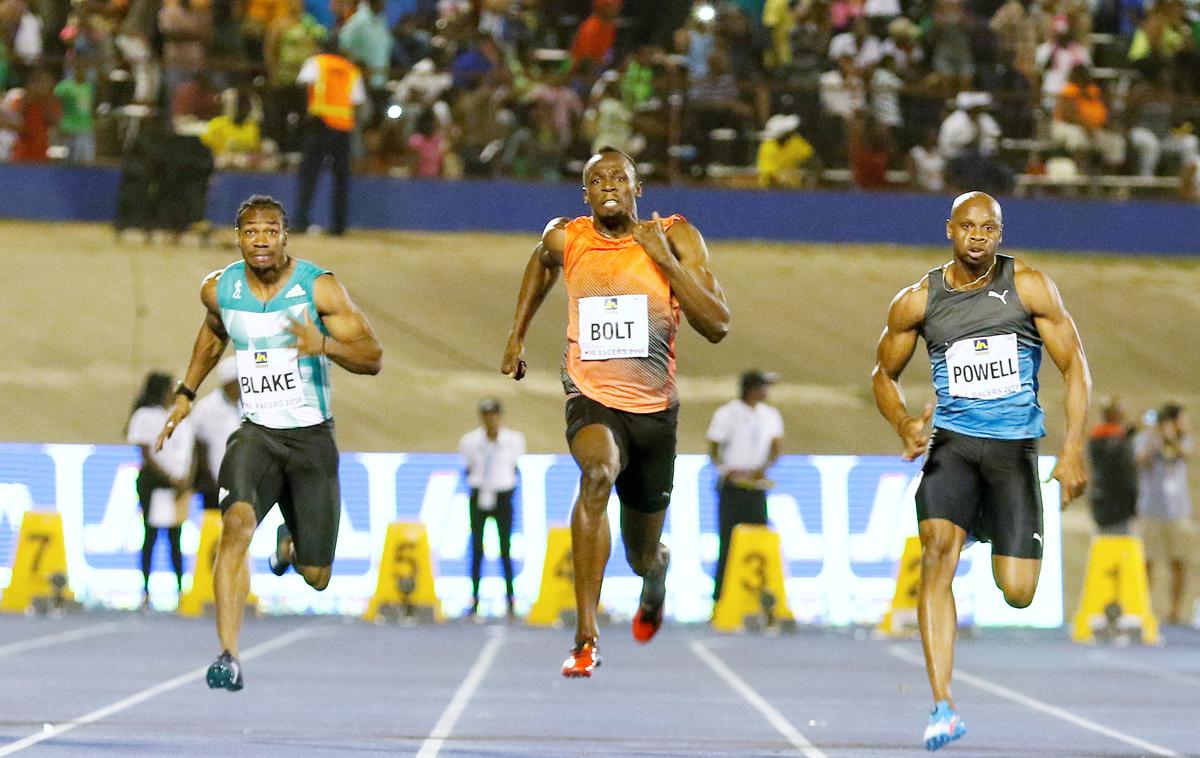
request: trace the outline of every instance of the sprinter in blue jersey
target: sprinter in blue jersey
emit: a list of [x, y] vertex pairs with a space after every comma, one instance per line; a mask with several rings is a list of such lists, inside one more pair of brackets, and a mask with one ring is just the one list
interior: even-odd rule
[[269, 564], [281, 576], [291, 564], [315, 590], [323, 590], [329, 583], [340, 518], [338, 463], [330, 401], [330, 362], [357, 374], [377, 374], [382, 368], [382, 349], [369, 323], [333, 274], [287, 253], [287, 219], [283, 207], [270, 197], [255, 195], [238, 208], [235, 231], [243, 259], [205, 277], [200, 294], [206, 311], [185, 376], [176, 389], [175, 405], [158, 440], [159, 447], [189, 413], [200, 384], [218, 362], [228, 342], [234, 345], [243, 413], [242, 425], [231, 435], [218, 477], [223, 526], [214, 575], [218, 638], [224, 650], [207, 672], [208, 686], [235, 691], [244, 687], [237, 646], [243, 610], [249, 587], [247, 552], [256, 526], [276, 503], [285, 521], [277, 533], [277, 549]]
[[[965, 727], [949, 694], [957, 619], [951, 584], [967, 536], [992, 543], [992, 573], [1008, 604], [1021, 609], [1031, 604], [1038, 581], [1042, 551], [1042, 508], [1038, 475], [1037, 440], [1044, 435], [1043, 412], [1038, 401], [1038, 374], [1043, 346], [1065, 378], [1066, 437], [1053, 477], [1060, 482], [1062, 507], [1082, 493], [1087, 483], [1083, 454], [1090, 389], [1089, 369], [1078, 332], [1050, 277], [1011, 257], [996, 254], [1004, 233], [1000, 205], [989, 195], [972, 191], [955, 199], [945, 232], [953, 247], [953, 260], [933, 270], [893, 298], [879, 346], [871, 383], [878, 408], [901, 438], [908, 461], [928, 452], [916, 496], [922, 554], [918, 620], [935, 705], [923, 738], [926, 747], [933, 751], [964, 735]], [[938, 403], [917, 416], [909, 415], [898, 379], [913, 355], [919, 336], [926, 341]]]

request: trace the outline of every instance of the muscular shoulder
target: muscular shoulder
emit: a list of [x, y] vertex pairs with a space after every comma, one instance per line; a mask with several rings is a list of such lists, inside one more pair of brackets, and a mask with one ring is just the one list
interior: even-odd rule
[[200, 298], [203, 304], [208, 308], [215, 311], [217, 308], [217, 289], [219, 281], [224, 269], [218, 269], [207, 274], [202, 280], [200, 292]]
[[922, 279], [898, 292], [894, 297], [889, 307], [888, 320], [888, 328], [894, 331], [911, 331], [923, 322], [928, 300], [929, 288], [928, 275], [924, 275]]
[[1045, 273], [1023, 262], [1018, 260], [1014, 272], [1014, 281], [1019, 297], [1027, 309], [1034, 315], [1042, 315], [1062, 307], [1061, 300], [1056, 286], [1052, 279]]

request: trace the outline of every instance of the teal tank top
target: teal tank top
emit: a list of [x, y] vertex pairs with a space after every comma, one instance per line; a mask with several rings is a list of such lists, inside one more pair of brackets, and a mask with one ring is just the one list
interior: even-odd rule
[[315, 279], [328, 272], [310, 262], [296, 258], [292, 274], [271, 300], [264, 303], [253, 294], [246, 279], [244, 261], [233, 262], [221, 272], [217, 285], [217, 301], [223, 324], [234, 346], [244, 418], [265, 427], [283, 429], [313, 426], [332, 418], [329, 359], [324, 356], [299, 356], [294, 346], [295, 338], [288, 329], [291, 320], [303, 321], [305, 314], [324, 334], [328, 334], [313, 302], [312, 289]]

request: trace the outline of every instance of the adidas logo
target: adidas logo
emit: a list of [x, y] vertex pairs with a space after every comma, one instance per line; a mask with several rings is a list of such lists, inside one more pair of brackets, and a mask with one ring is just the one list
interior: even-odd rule
[[286, 293], [285, 298], [289, 298], [302, 297], [306, 295], [306, 291], [298, 284], [296, 284]]

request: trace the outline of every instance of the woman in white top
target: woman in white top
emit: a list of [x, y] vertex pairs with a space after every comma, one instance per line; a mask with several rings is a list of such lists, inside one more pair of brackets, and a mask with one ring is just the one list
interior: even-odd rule
[[141, 566], [144, 580], [142, 608], [149, 608], [149, 582], [153, 549], [160, 529], [167, 528], [177, 588], [181, 593], [183, 568], [180, 542], [181, 526], [186, 517], [186, 506], [179, 508], [176, 503], [184, 503], [189, 495], [193, 477], [194, 431], [189, 419], [185, 419], [157, 453], [152, 451], [156, 440], [168, 417], [168, 408], [173, 405], [173, 377], [161, 372], [150, 372], [134, 405], [127, 429], [127, 441], [138, 446], [143, 459], [136, 486], [139, 503], [143, 513], [145, 536], [141, 554]]

